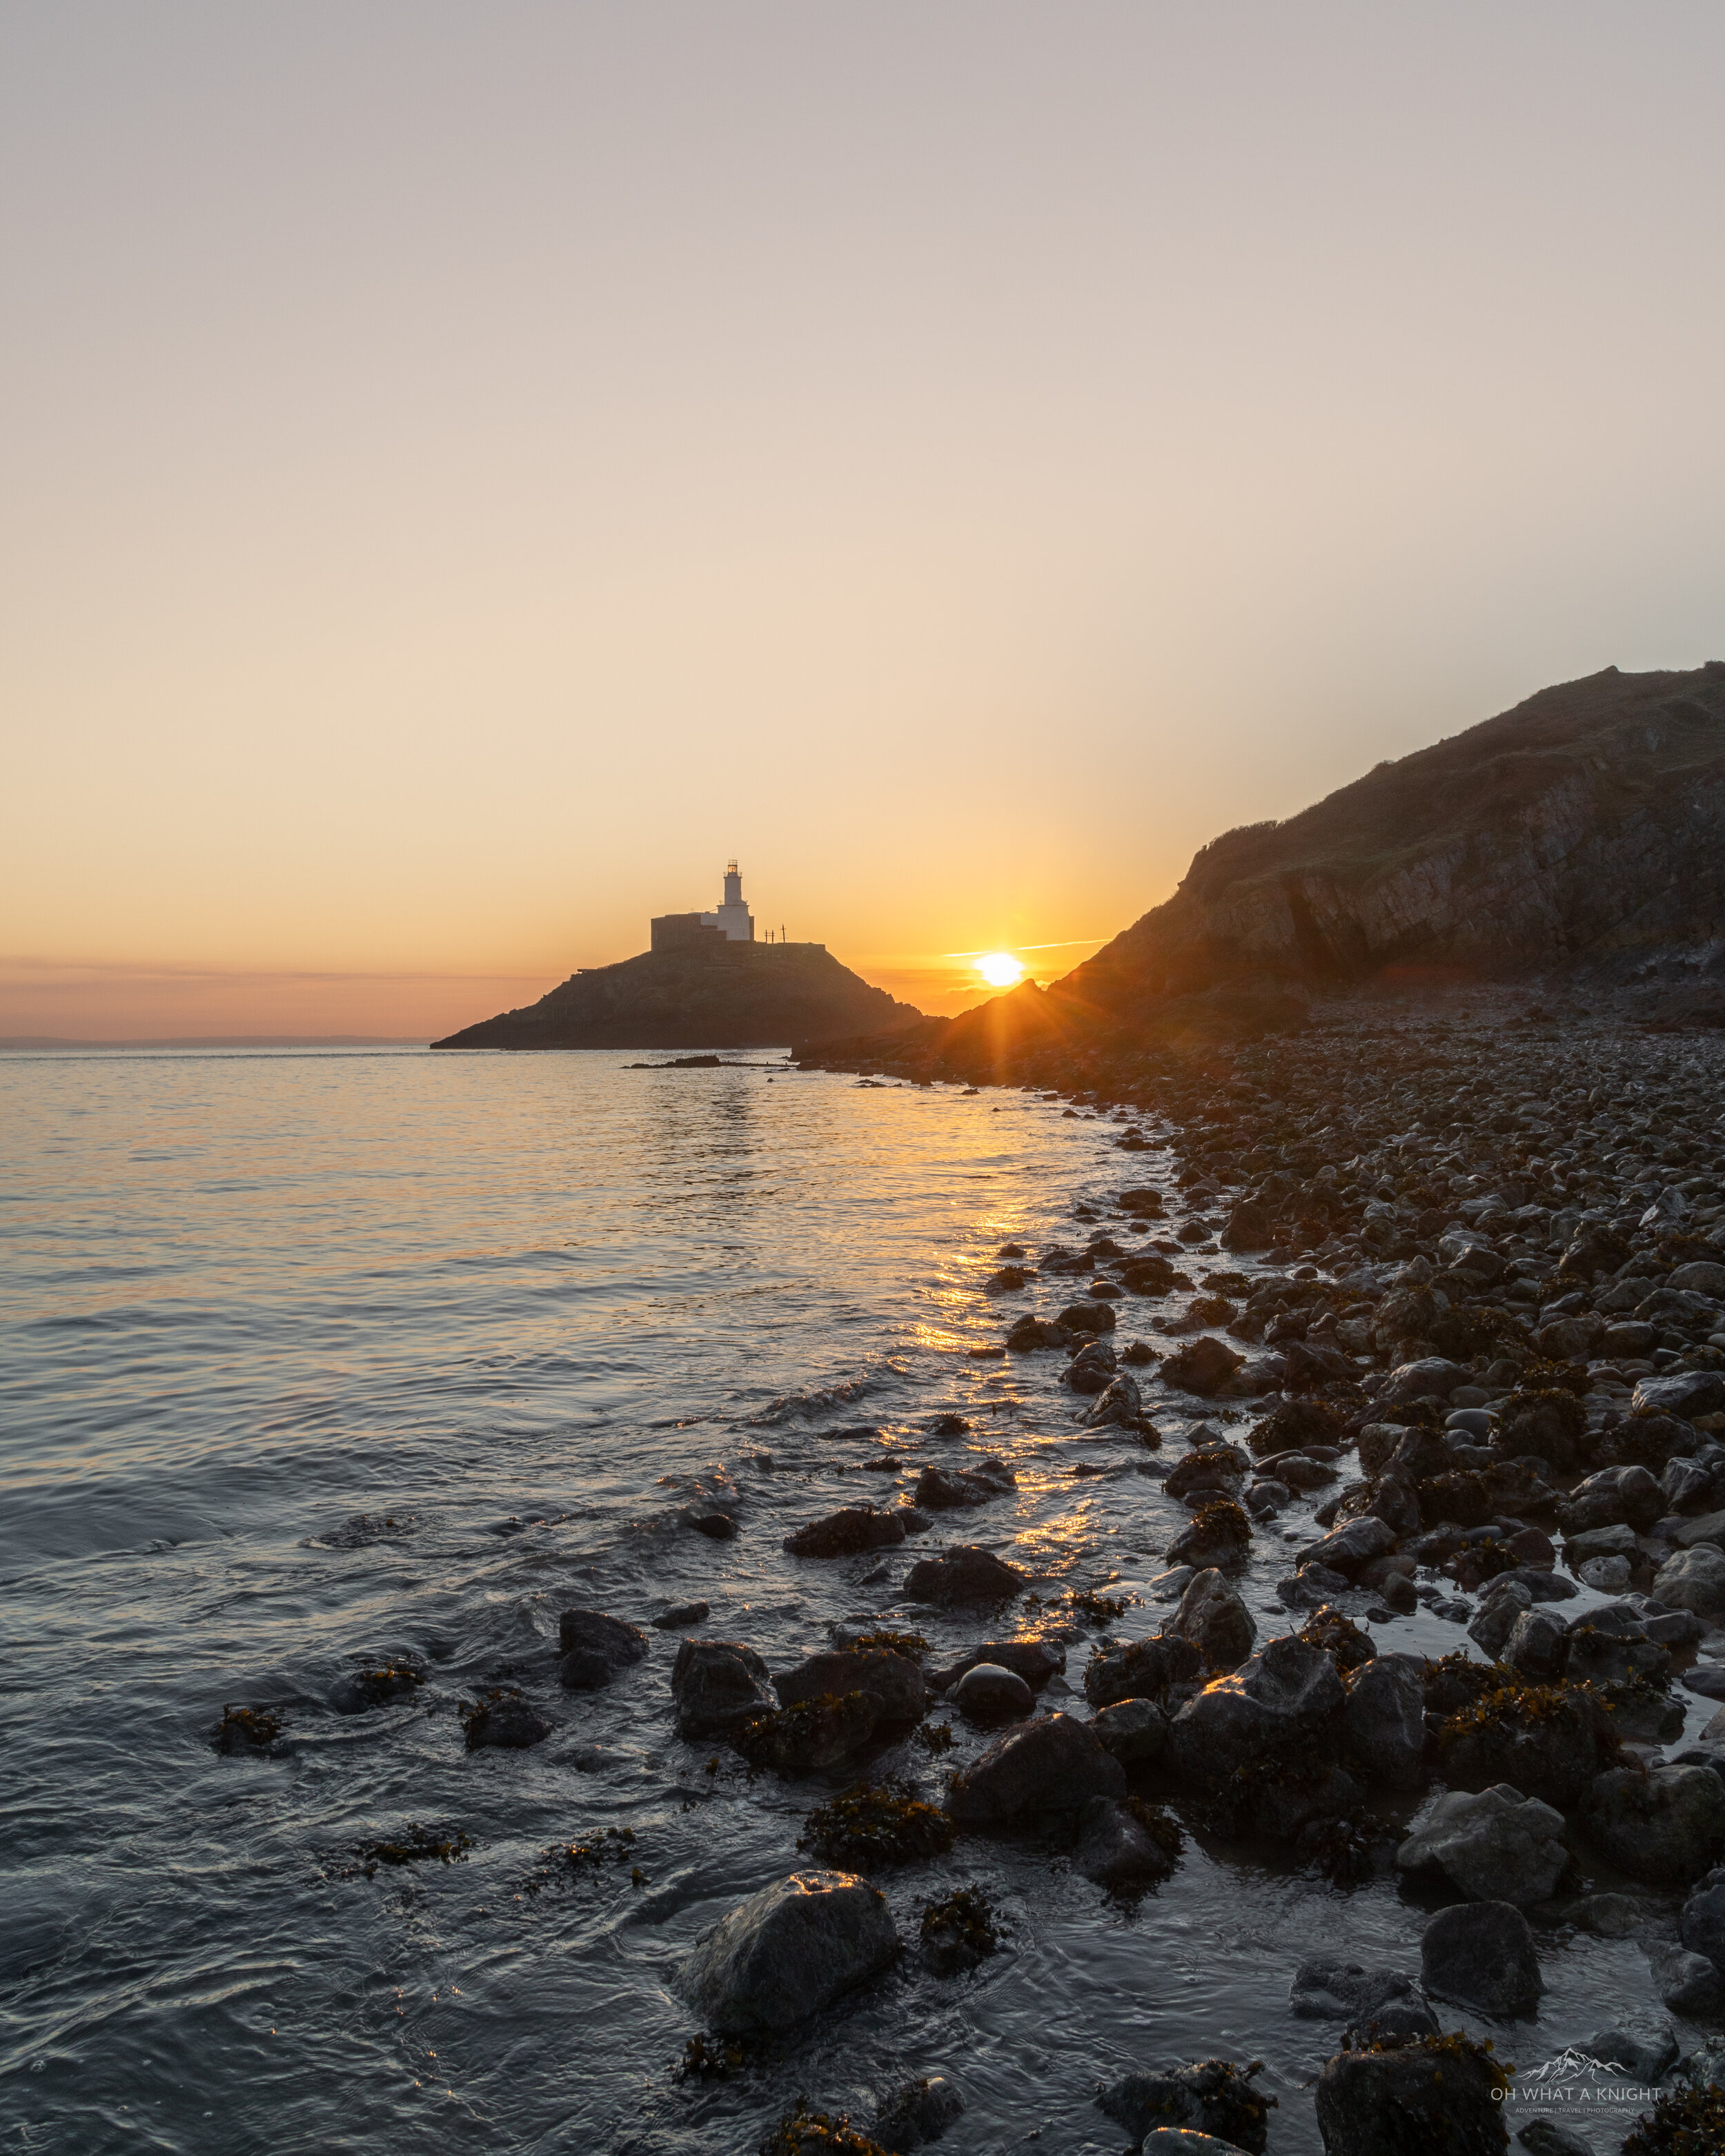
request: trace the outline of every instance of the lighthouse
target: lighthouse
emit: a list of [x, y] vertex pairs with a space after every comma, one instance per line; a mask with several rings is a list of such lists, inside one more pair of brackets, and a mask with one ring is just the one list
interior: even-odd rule
[[701, 926], [718, 929], [728, 941], [753, 942], [755, 923], [742, 894], [741, 877], [736, 860], [727, 862], [723, 880], [723, 901], [716, 911], [701, 915]]

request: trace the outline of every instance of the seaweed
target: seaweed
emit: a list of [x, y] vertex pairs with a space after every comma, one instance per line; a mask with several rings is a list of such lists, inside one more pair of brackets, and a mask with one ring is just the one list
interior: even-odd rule
[[264, 1749], [280, 1737], [283, 1727], [280, 1717], [272, 1710], [224, 1705], [221, 1721], [213, 1736], [214, 1748], [225, 1754]]
[[679, 2083], [691, 2080], [707, 2081], [726, 2078], [748, 2063], [748, 2054], [740, 2043], [699, 2034], [687, 2041], [679, 2062], [671, 2069], [671, 2079]]
[[1483, 2067], [1491, 2087], [1500, 2100], [1507, 2094], [1515, 2070], [1513, 2062], [1498, 2062], [1491, 2039], [1476, 2040], [1459, 2030], [1440, 2035], [1392, 2033], [1363, 2036], [1360, 2032], [1344, 2030], [1339, 2048], [1368, 2056], [1417, 2051], [1436, 2059], [1472, 2060]]
[[1641, 2113], [1622, 2146], [1622, 2156], [1716, 2156], [1725, 2145], [1725, 2091], [1714, 2082], [1702, 2086], [1665, 2091], [1657, 2098], [1651, 2113]]
[[1375, 1658], [1375, 1648], [1368, 1634], [1335, 1607], [1326, 1603], [1311, 1615], [1297, 1635], [1304, 1641], [1328, 1653], [1340, 1672], [1347, 1672]]
[[1165, 1808], [1134, 1795], [1124, 1799], [1128, 1811], [1173, 1863], [1178, 1858], [1185, 1845], [1185, 1835], [1175, 1816]]
[[474, 1843], [465, 1831], [444, 1832], [410, 1821], [398, 1836], [366, 1840], [355, 1845], [352, 1854], [357, 1861], [335, 1875], [339, 1877], [374, 1876], [379, 1866], [399, 1867], [433, 1861], [445, 1865], [465, 1861]]
[[793, 2107], [760, 2145], [760, 2156], [888, 2156], [880, 2145], [851, 2127], [849, 2113], [830, 2114], [809, 2110], [807, 2096], [799, 2095]]
[[853, 1869], [917, 1861], [949, 1851], [956, 1831], [942, 1812], [918, 1796], [913, 1785], [898, 1779], [878, 1785], [859, 1784], [809, 1814], [798, 1847], [812, 1849], [830, 1863]]
[[925, 1964], [937, 1975], [949, 1975], [967, 1970], [997, 1951], [1001, 1942], [992, 1905], [978, 1889], [962, 1888], [923, 1904], [919, 1928], [919, 1944]]
[[1103, 1626], [1118, 1620], [1128, 1607], [1136, 1605], [1141, 1598], [1130, 1594], [1122, 1597], [1108, 1597], [1096, 1590], [1072, 1590], [1065, 1600], [1076, 1617], [1092, 1625]]
[[862, 1651], [879, 1650], [896, 1653], [908, 1659], [918, 1660], [928, 1650], [928, 1642], [922, 1635], [911, 1632], [880, 1628], [849, 1638], [843, 1644], [845, 1651]]
[[368, 1706], [381, 1705], [403, 1696], [423, 1686], [426, 1681], [424, 1670], [412, 1662], [402, 1661], [361, 1669], [350, 1673], [347, 1681], [356, 1694]]
[[951, 1723], [925, 1721], [918, 1726], [915, 1732], [916, 1738], [932, 1756], [951, 1751], [956, 1739]]

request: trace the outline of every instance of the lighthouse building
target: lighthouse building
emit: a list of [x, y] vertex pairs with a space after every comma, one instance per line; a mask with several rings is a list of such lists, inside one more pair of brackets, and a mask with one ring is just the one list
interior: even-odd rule
[[726, 865], [721, 904], [713, 911], [655, 916], [651, 921], [651, 949], [657, 951], [710, 944], [720, 940], [751, 942], [756, 939], [753, 917], [742, 897], [737, 863], [733, 860]]

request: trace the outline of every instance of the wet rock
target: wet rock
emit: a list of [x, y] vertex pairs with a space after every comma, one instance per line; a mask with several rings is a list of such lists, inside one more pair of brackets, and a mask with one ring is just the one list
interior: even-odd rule
[[1658, 1570], [1652, 1584], [1653, 1595], [1664, 1603], [1709, 1618], [1725, 1616], [1725, 1553], [1704, 1543], [1673, 1556]]
[[1609, 1892], [1587, 1896], [1568, 1907], [1568, 1919], [1579, 1929], [1597, 1936], [1614, 1938], [1632, 1936], [1647, 1920], [1648, 1912], [1643, 1904], [1626, 1894]]
[[938, 1604], [989, 1603], [1011, 1599], [1024, 1588], [1025, 1576], [1020, 1570], [978, 1545], [958, 1545], [936, 1558], [922, 1558], [911, 1567], [905, 1579], [904, 1592], [909, 1600]]
[[1211, 1676], [1235, 1669], [1250, 1655], [1256, 1641], [1257, 1626], [1242, 1599], [1220, 1571], [1213, 1568], [1198, 1573], [1186, 1589], [1175, 1612], [1163, 1625], [1163, 1636], [1173, 1635], [1190, 1640], [1202, 1656], [1205, 1671]]
[[[1252, 1464], [1242, 1450], [1219, 1441], [1198, 1442], [1175, 1466], [1163, 1485], [1168, 1496], [1184, 1501], [1199, 1493], [1237, 1494]], [[1199, 1424], [1200, 1430], [1209, 1431], [1209, 1424]]]
[[1095, 1654], [1085, 1669], [1083, 1681], [1084, 1696], [1098, 1710], [1133, 1697], [1165, 1702], [1171, 1687], [1202, 1681], [1205, 1671], [1202, 1655], [1194, 1644], [1182, 1635], [1169, 1633]]
[[425, 1681], [425, 1670], [415, 1661], [403, 1660], [354, 1671], [338, 1681], [331, 1694], [330, 1705], [337, 1714], [352, 1715], [410, 1697]]
[[1404, 1791], [1420, 1788], [1425, 1779], [1425, 1756], [1426, 1738], [1422, 1659], [1408, 1654], [1375, 1655], [1346, 1678], [1347, 1694], [1343, 1718], [1343, 1741], [1348, 1764], [1365, 1782]]
[[673, 1605], [659, 1617], [652, 1620], [654, 1628], [664, 1630], [680, 1630], [705, 1620], [710, 1614], [710, 1606], [706, 1601], [694, 1601]]
[[752, 1716], [773, 1711], [776, 1702], [763, 1660], [757, 1652], [738, 1642], [685, 1640], [680, 1645], [672, 1668], [671, 1688], [679, 1734], [689, 1738], [719, 1732]]
[[1471, 1902], [1442, 1911], [1428, 1922], [1421, 1943], [1422, 1978], [1428, 1993], [1498, 2018], [1517, 2018], [1532, 2015], [1543, 1987], [1532, 1933], [1521, 1911], [1504, 1901]]
[[1056, 1713], [1011, 1727], [995, 1738], [971, 1766], [954, 1776], [946, 1808], [952, 1820], [966, 1825], [993, 1824], [1043, 1811], [1076, 1810], [1095, 1795], [1119, 1796], [1125, 1793], [1125, 1774], [1118, 1762], [1103, 1748], [1091, 1726], [1065, 1714]]
[[1133, 1697], [1107, 1706], [1093, 1717], [1091, 1726], [1101, 1745], [1111, 1755], [1129, 1767], [1151, 1763], [1165, 1757], [1168, 1743], [1168, 1718], [1160, 1705], [1150, 1698]]
[[1390, 1371], [1378, 1399], [1384, 1404], [1396, 1404], [1430, 1397], [1446, 1399], [1456, 1386], [1467, 1381], [1468, 1372], [1445, 1358], [1428, 1357], [1406, 1363]]
[[226, 1705], [213, 1741], [215, 1750], [224, 1756], [257, 1756], [268, 1751], [282, 1732], [282, 1717], [275, 1710], [239, 1705]]
[[873, 1697], [879, 1717], [885, 1722], [919, 1720], [927, 1707], [927, 1687], [920, 1666], [911, 1657], [884, 1648], [860, 1648], [819, 1652], [772, 1681], [781, 1703], [786, 1707], [826, 1695], [843, 1696], [859, 1690]]
[[1634, 1415], [1666, 1415], [1692, 1422], [1698, 1416], [1717, 1413], [1725, 1407], [1725, 1374], [1716, 1371], [1683, 1371], [1638, 1378], [1633, 1394], [1630, 1410]]
[[880, 1717], [876, 1701], [871, 1694], [855, 1690], [843, 1696], [828, 1694], [802, 1699], [793, 1705], [752, 1717], [732, 1732], [732, 1741], [752, 1766], [793, 1776], [818, 1772], [839, 1763], [870, 1741]]
[[1725, 1884], [1706, 1885], [1686, 1901], [1681, 1914], [1680, 1934], [1683, 1948], [1707, 1957], [1725, 1975]]
[[1725, 1784], [1702, 1766], [1613, 1768], [1594, 1779], [1584, 1814], [1589, 1833], [1620, 1871], [1652, 1885], [1676, 1887], [1691, 1884], [1725, 1854]]
[[1230, 2061], [1214, 2059], [1153, 2072], [1132, 2074], [1098, 2091], [1096, 2102], [1103, 2112], [1147, 2148], [1157, 2146], [1147, 2138], [1164, 2130], [1215, 2137], [1233, 2148], [1261, 2156], [1267, 2142], [1268, 2113], [1274, 2102], [1254, 2087], [1258, 2062], [1243, 2070]]
[[681, 1970], [679, 1984], [709, 2026], [721, 2034], [757, 2034], [783, 2030], [820, 2011], [846, 1991], [889, 1966], [898, 1953], [898, 1942], [884, 1895], [858, 1876], [831, 1871], [803, 1871], [752, 1894], [701, 1938]]
[[1229, 1498], [1214, 1497], [1204, 1500], [1189, 1526], [1168, 1545], [1167, 1555], [1171, 1563], [1189, 1563], [1199, 1570], [1241, 1565], [1249, 1555], [1252, 1532], [1250, 1519], [1241, 1507]]
[[920, 1923], [919, 1947], [922, 1961], [932, 1974], [943, 1978], [964, 1973], [998, 1950], [1000, 1942], [991, 1905], [979, 1891], [963, 1887], [925, 1905]]
[[954, 1471], [934, 1466], [924, 1469], [915, 1488], [915, 1504], [920, 1507], [945, 1509], [978, 1506], [1016, 1487], [1016, 1478], [1012, 1470], [997, 1458], [987, 1458], [973, 1470]]
[[1131, 1374], [1123, 1373], [1111, 1380], [1082, 1418], [1085, 1427], [1118, 1426], [1133, 1428], [1143, 1420], [1144, 1410], [1141, 1389]]
[[1505, 1581], [1494, 1585], [1482, 1598], [1478, 1614], [1467, 1629], [1469, 1635], [1488, 1659], [1497, 1660], [1520, 1616], [1532, 1606], [1532, 1597], [1527, 1588], [1518, 1583]]
[[1232, 1675], [1217, 1679], [1179, 1709], [1170, 1727], [1170, 1757], [1178, 1772], [1201, 1779], [1222, 1777], [1266, 1757], [1313, 1742], [1344, 1706], [1345, 1692], [1332, 1661], [1322, 1650], [1292, 1635], [1271, 1640]]
[[1386, 1967], [1322, 1956], [1300, 1963], [1291, 1984], [1290, 2006], [1297, 2017], [1366, 2024], [1391, 2001], [1418, 1996], [1414, 1979], [1405, 1973]]
[[1117, 1322], [1114, 1312], [1107, 1301], [1098, 1300], [1082, 1300], [1069, 1305], [1059, 1313], [1058, 1323], [1069, 1336], [1093, 1337], [1114, 1332]]
[[1352, 1520], [1299, 1552], [1295, 1563], [1300, 1571], [1318, 1565], [1350, 1581], [1364, 1566], [1395, 1549], [1397, 1538], [1394, 1531], [1380, 1518], [1370, 1515]]
[[829, 1558], [895, 1546], [905, 1540], [906, 1523], [901, 1516], [868, 1505], [845, 1508], [808, 1524], [784, 1538], [783, 1547], [790, 1555], [817, 1558]]
[[[1221, 1241], [1225, 1248], [1240, 1251], [1252, 1251], [1267, 1247], [1275, 1239], [1275, 1227], [1267, 1207], [1248, 1199], [1235, 1204], [1222, 1232]], [[1721, 1290], [1708, 1290], [1717, 1294]]]
[[1604, 1703], [1588, 1689], [1531, 1686], [1512, 1676], [1498, 1682], [1487, 1679], [1488, 1689], [1469, 1706], [1452, 1712], [1440, 1725], [1436, 1738], [1436, 1769], [1450, 1787], [1478, 1791], [1503, 1782], [1563, 1810], [1579, 1803], [1597, 1775], [1618, 1759], [1618, 1743]]
[[1117, 1359], [1113, 1343], [1104, 1337], [1091, 1340], [1070, 1363], [1061, 1379], [1070, 1389], [1085, 1395], [1103, 1393], [1117, 1373]]
[[542, 1742], [552, 1733], [552, 1724], [516, 1689], [498, 1687], [486, 1693], [463, 1715], [466, 1748], [471, 1751], [485, 1748], [526, 1749]]
[[910, 2082], [891, 2093], [877, 2111], [871, 2130], [874, 2141], [891, 2156], [910, 2156], [911, 2152], [940, 2138], [965, 2111], [965, 2103], [957, 2087], [941, 2076]]
[[1204, 1398], [1220, 1392], [1232, 1379], [1245, 1359], [1212, 1336], [1204, 1334], [1163, 1361], [1161, 1375], [1169, 1385]]
[[1327, 2061], [1317, 2084], [1316, 2110], [1327, 2156], [1496, 2156], [1508, 2145], [1499, 2097], [1502, 2077], [1485, 2049], [1451, 2038], [1421, 2038], [1387, 2049], [1342, 2051]]
[[1504, 1784], [1476, 1794], [1452, 1791], [1440, 1796], [1427, 1819], [1400, 1845], [1395, 1861], [1403, 1871], [1440, 1870], [1471, 1900], [1527, 1906], [1549, 1899], [1569, 1861], [1560, 1812]]
[[1569, 1635], [1563, 1620], [1548, 1607], [1523, 1610], [1517, 1616], [1502, 1650], [1501, 1659], [1508, 1666], [1534, 1681], [1545, 1682], [1560, 1680], [1563, 1676], [1568, 1654]]
[[1011, 1353], [1025, 1353], [1043, 1350], [1063, 1349], [1070, 1344], [1073, 1336], [1059, 1324], [1026, 1315], [1017, 1321], [1008, 1333], [1005, 1346]]
[[739, 1532], [737, 1522], [729, 1515], [717, 1510], [690, 1514], [688, 1525], [709, 1540], [724, 1541], [736, 1538]]
[[968, 1670], [985, 1662], [1005, 1668], [1022, 1677], [1033, 1691], [1039, 1691], [1051, 1677], [1065, 1671], [1066, 1665], [1066, 1649], [1056, 1640], [1024, 1640], [990, 1642], [968, 1650], [956, 1661], [931, 1672], [928, 1681], [934, 1691], [945, 1691]]
[[607, 1614], [593, 1610], [572, 1609], [563, 1612], [559, 1618], [560, 1677], [565, 1686], [574, 1691], [603, 1688], [621, 1671], [646, 1658], [649, 1641], [642, 1630]]
[[1692, 2019], [1717, 2019], [1725, 2009], [1725, 1976], [1710, 1958], [1681, 1946], [1656, 1946], [1650, 1951], [1650, 1965], [1655, 1988], [1664, 2006]]
[[1717, 1299], [1725, 1299], [1725, 1264], [1709, 1260], [1693, 1260], [1677, 1266], [1670, 1275], [1666, 1284], [1669, 1289], [1695, 1292]]
[[1092, 1881], [1117, 1892], [1147, 1885], [1167, 1876], [1173, 1869], [1177, 1848], [1152, 1834], [1127, 1804], [1110, 1796], [1091, 1798], [1081, 1814], [1078, 1840], [1074, 1860], [1079, 1870]]
[[1604, 2065], [1617, 2066], [1643, 2084], [1659, 2082], [1676, 2061], [1680, 2048], [1670, 2023], [1661, 2016], [1645, 2015], [1620, 2018], [1596, 2032], [1584, 2048]]
[[952, 1695], [953, 1703], [968, 1720], [986, 1723], [1021, 1720], [1034, 1711], [1034, 1699], [1029, 1686], [1019, 1675], [1000, 1666], [984, 1663], [973, 1666], [957, 1681]]

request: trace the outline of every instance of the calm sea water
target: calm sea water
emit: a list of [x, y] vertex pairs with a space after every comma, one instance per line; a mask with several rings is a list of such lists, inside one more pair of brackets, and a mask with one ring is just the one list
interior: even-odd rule
[[[3, 1582], [0, 2148], [37, 2151], [593, 2151], [745, 2156], [798, 2094], [860, 2114], [907, 2076], [945, 2072], [969, 2101], [951, 2150], [1115, 2151], [1121, 2138], [1090, 2102], [1098, 2078], [1192, 2056], [1264, 2057], [1278, 2098], [1271, 2151], [1317, 2150], [1308, 2086], [1333, 2033], [1286, 2011], [1293, 1964], [1326, 1948], [1415, 1967], [1421, 1914], [1389, 1882], [1347, 1892], [1192, 1842], [1176, 1877], [1131, 1912], [1111, 1906], [1050, 1849], [963, 1840], [947, 1861], [883, 1878], [906, 1938], [922, 1896], [978, 1882], [1004, 1911], [1010, 1948], [957, 1982], [901, 1970], [729, 2082], [678, 2084], [670, 2071], [695, 2025], [671, 1979], [697, 1933], [747, 1893], [789, 1871], [814, 1785], [759, 1779], [673, 1736], [667, 1684], [675, 1635], [608, 1691], [576, 1697], [555, 1684], [557, 1614], [574, 1604], [646, 1622], [676, 1601], [709, 1600], [708, 1635], [747, 1640], [783, 1668], [852, 1616], [893, 1614], [903, 1568], [941, 1540], [988, 1540], [1056, 1587], [1145, 1588], [1183, 1518], [1126, 1437], [1081, 1435], [1051, 1357], [978, 1362], [1004, 1313], [979, 1287], [1003, 1240], [1071, 1237], [1074, 1201], [1158, 1175], [1157, 1156], [1115, 1153], [1108, 1128], [1018, 1095], [963, 1096], [776, 1069], [639, 1072], [629, 1056], [308, 1053], [23, 1055], [0, 1060], [0, 1582]], [[895, 1485], [860, 1464], [886, 1450], [917, 1468], [993, 1450], [1015, 1466], [1018, 1494], [889, 1557], [799, 1565], [779, 1545], [800, 1521]], [[1520, 2047], [1544, 2057], [1648, 1989], [1638, 1947], [1579, 1937], [1552, 1946], [1543, 2021]], [[531, 1752], [465, 1751], [458, 1705], [498, 1681], [520, 1683], [557, 1725]], [[345, 1671], [403, 1654], [424, 1658], [430, 1681], [411, 1701], [356, 1714], [335, 1711]], [[355, 1876], [355, 1849], [413, 1824], [470, 1839], [465, 1861]], [[210, 1738], [226, 1702], [275, 1706], [287, 1733], [274, 1758], [219, 1758]], [[634, 1830], [629, 1863], [577, 1879], [544, 1852], [612, 1826]], [[687, 1520], [716, 1501], [739, 1520], [738, 1540], [710, 1543]], [[1274, 1609], [1275, 1537], [1260, 1540], [1250, 1599]], [[1422, 1616], [1392, 1642], [1452, 1649], [1460, 1635]], [[1172, 1450], [1199, 1409], [1158, 1409]], [[939, 1784], [914, 1747], [880, 1761]], [[942, 1649], [986, 1635], [922, 1621]], [[971, 1435], [932, 1434], [957, 1409]]]

